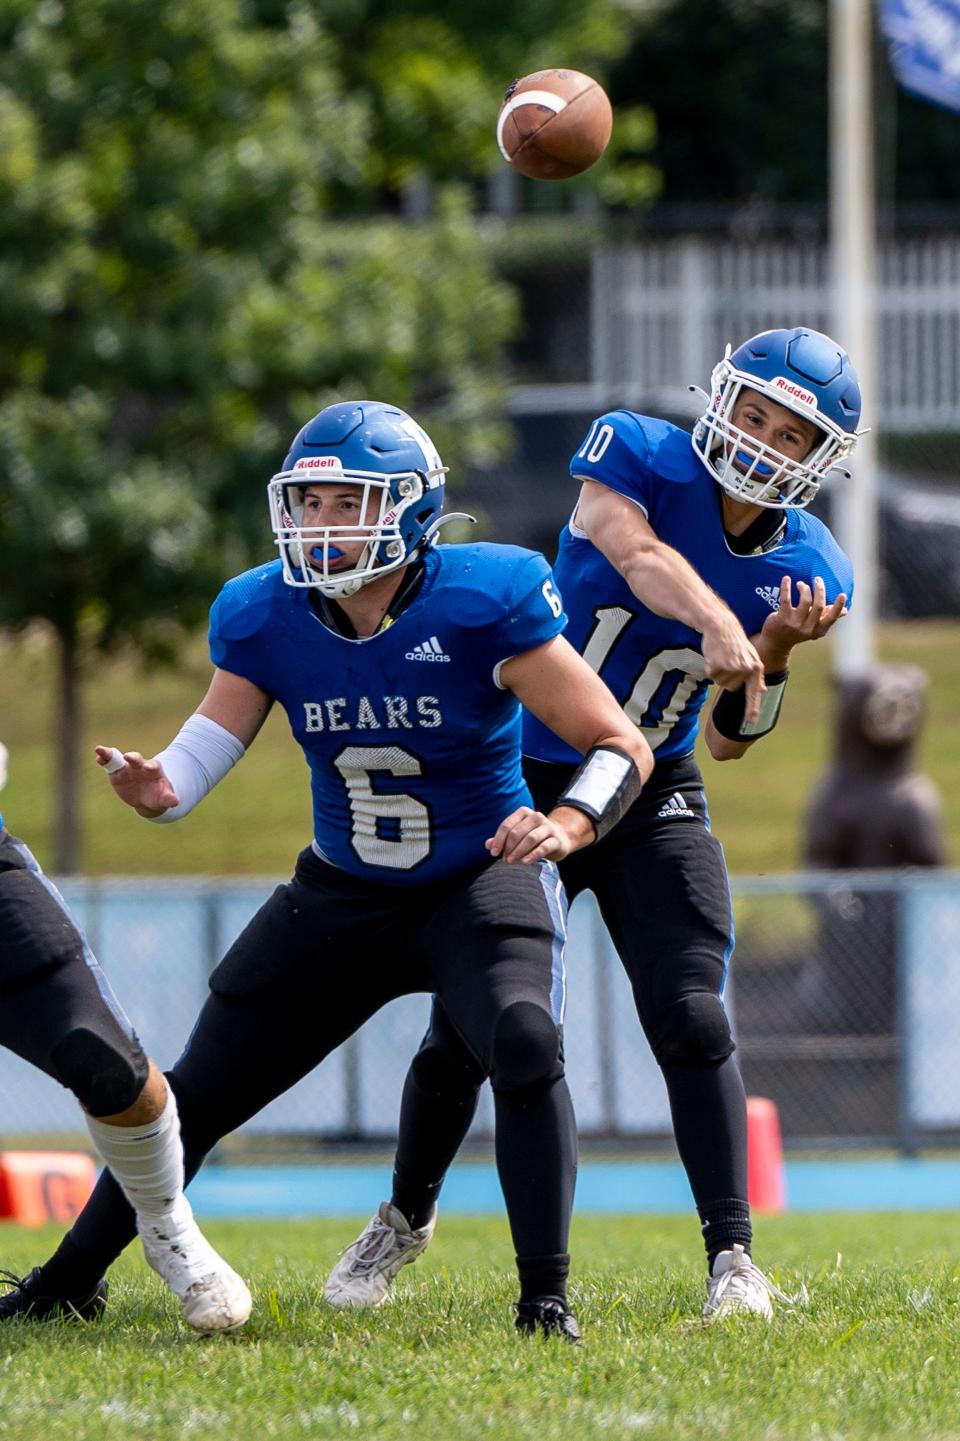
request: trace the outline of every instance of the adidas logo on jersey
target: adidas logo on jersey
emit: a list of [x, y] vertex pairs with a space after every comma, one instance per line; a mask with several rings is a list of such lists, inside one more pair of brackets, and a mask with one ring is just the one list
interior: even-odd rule
[[764, 585], [755, 588], [755, 593], [768, 603], [772, 610], [778, 609], [779, 605], [779, 600], [780, 586]]
[[434, 635], [421, 644], [415, 646], [405, 654], [405, 659], [422, 662], [450, 662], [450, 656], [444, 653], [438, 638]]
[[693, 810], [689, 808], [683, 795], [676, 791], [666, 800], [657, 813], [659, 818], [674, 818], [683, 816], [693, 818], [695, 814]]

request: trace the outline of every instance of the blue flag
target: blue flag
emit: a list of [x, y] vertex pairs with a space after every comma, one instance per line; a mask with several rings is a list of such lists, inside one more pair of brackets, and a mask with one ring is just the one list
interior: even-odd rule
[[891, 62], [898, 80], [904, 87], [920, 97], [954, 110], [960, 110], [960, 0], [883, 0], [881, 16], [883, 30], [889, 42]]

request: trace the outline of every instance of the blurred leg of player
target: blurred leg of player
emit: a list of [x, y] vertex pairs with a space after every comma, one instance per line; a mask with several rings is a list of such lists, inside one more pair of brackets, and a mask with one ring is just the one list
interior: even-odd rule
[[[183, 1155], [175, 1100], [159, 1071], [146, 1055], [62, 900], [24, 844], [0, 828], [0, 934], [4, 938], [0, 970], [0, 1042], [69, 1088], [81, 1103], [93, 1142], [133, 1207], [148, 1262], [177, 1295], [185, 1319], [201, 1332], [231, 1329], [247, 1320], [251, 1304], [247, 1286], [202, 1237], [183, 1192]], [[89, 1318], [105, 1305], [107, 1284], [100, 1280], [60, 1296], [47, 1292], [37, 1268], [0, 1300], [0, 1317], [29, 1313], [37, 1317], [73, 1312]]]

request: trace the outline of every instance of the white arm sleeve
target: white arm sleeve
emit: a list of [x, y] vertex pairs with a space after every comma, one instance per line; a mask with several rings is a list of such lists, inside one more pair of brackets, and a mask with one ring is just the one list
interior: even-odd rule
[[172, 743], [154, 758], [160, 763], [174, 790], [180, 796], [180, 804], [151, 819], [156, 823], [169, 823], [186, 816], [245, 754], [245, 746], [224, 727], [205, 716], [195, 714], [189, 717]]

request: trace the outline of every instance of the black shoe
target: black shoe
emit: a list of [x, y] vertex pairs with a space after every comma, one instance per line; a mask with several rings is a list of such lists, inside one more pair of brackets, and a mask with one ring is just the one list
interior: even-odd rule
[[40, 1267], [36, 1267], [22, 1279], [7, 1271], [0, 1271], [0, 1283], [10, 1288], [7, 1294], [0, 1299], [0, 1322], [21, 1317], [42, 1321], [71, 1317], [86, 1320], [97, 1319], [105, 1309], [108, 1293], [108, 1282], [101, 1278], [89, 1293], [70, 1298], [43, 1294]]
[[554, 1297], [543, 1297], [517, 1303], [516, 1328], [523, 1335], [541, 1334], [548, 1337], [557, 1336], [572, 1344], [578, 1344], [581, 1339], [579, 1328], [575, 1317], [564, 1302]]

